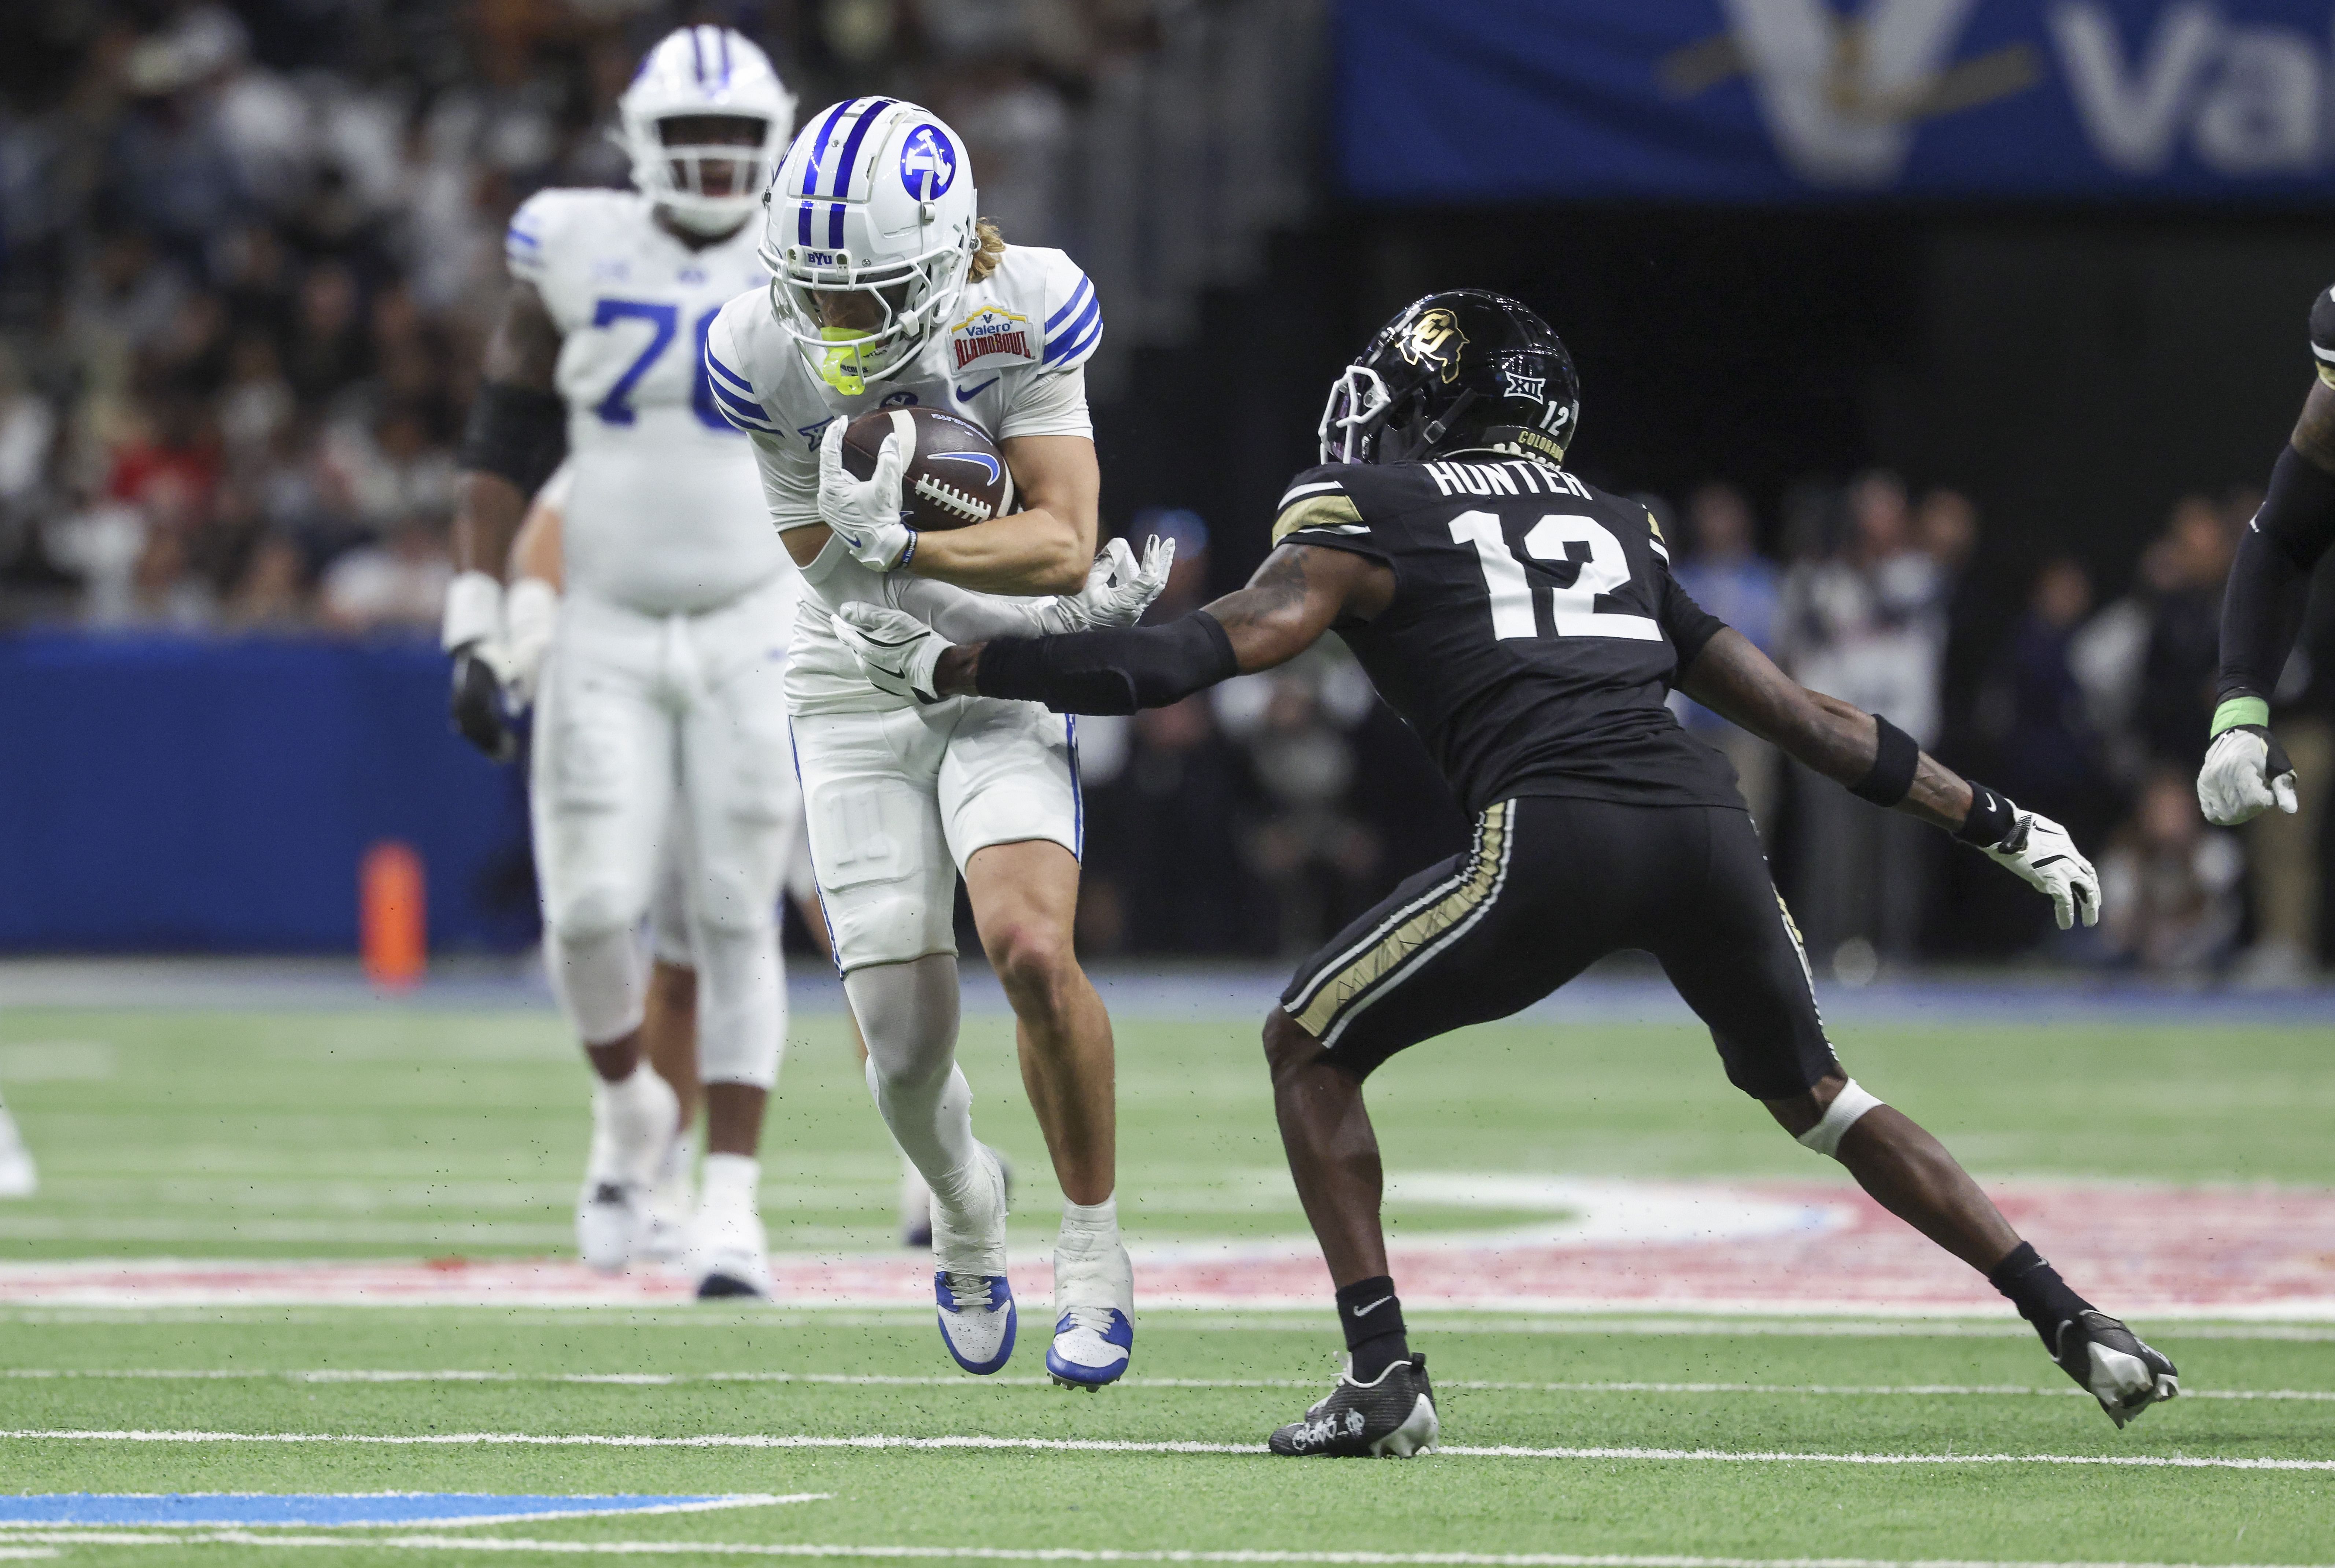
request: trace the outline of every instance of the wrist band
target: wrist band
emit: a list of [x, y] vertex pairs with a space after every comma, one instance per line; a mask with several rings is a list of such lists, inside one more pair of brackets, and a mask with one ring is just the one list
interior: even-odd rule
[[2016, 812], [2010, 802], [1998, 792], [1971, 780], [1972, 804], [1964, 823], [1953, 832], [1957, 838], [1981, 847], [1994, 847], [2009, 836], [2016, 823]]
[[2249, 695], [2233, 695], [2222, 701], [2215, 710], [2209, 732], [2209, 740], [2228, 730], [2243, 725], [2268, 726], [2270, 713], [2267, 702], [2260, 697]]
[[896, 571], [907, 569], [916, 554], [920, 535], [911, 528], [908, 532], [908, 542], [891, 569]]
[[1863, 779], [1849, 787], [1851, 793], [1882, 807], [1895, 807], [1908, 796], [1917, 770], [1921, 751], [1915, 740], [1884, 717], [1875, 713], [1877, 742], [1875, 762]]

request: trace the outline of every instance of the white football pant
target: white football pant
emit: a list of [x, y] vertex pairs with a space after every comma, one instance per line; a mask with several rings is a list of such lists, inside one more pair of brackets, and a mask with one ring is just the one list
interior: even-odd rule
[[661, 858], [670, 852], [683, 870], [687, 922], [699, 971], [700, 1071], [704, 1081], [773, 1085], [784, 1033], [784, 996], [775, 907], [799, 806], [781, 694], [789, 595], [776, 584], [715, 611], [658, 617], [576, 595], [563, 600], [557, 634], [543, 671], [534, 735], [532, 812], [547, 970], [563, 1010], [586, 1045], [608, 1044], [639, 1027], [643, 1008], [643, 967], [635, 931], [649, 911]]
[[802, 714], [792, 722], [813, 866], [841, 972], [957, 953], [953, 920], [959, 870], [981, 847], [1043, 839], [1080, 855], [1082, 823], [1072, 722], [1035, 704], [974, 697], [885, 711]]

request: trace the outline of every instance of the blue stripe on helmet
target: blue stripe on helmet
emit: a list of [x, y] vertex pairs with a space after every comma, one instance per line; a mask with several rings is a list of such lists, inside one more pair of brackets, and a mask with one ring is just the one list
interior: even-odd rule
[[[837, 125], [857, 100], [838, 104], [820, 126], [805, 169], [802, 189], [799, 194], [807, 197], [816, 194], [821, 163], [831, 134]], [[801, 239], [804, 244], [810, 243], [807, 227]], [[809, 209], [805, 208], [807, 226]]]
[[1075, 345], [1084, 341], [1091, 327], [1100, 329], [1100, 298], [1090, 298], [1083, 313], [1071, 324], [1051, 338], [1045, 345], [1044, 362], [1051, 362], [1059, 357], [1066, 358], [1075, 352]]
[[693, 71], [696, 81], [702, 85], [706, 78], [701, 43], [701, 31], [699, 27], [693, 26], [688, 30], [692, 48]]
[[842, 202], [829, 204], [829, 232], [828, 249], [840, 251], [844, 246], [845, 233], [844, 229], [846, 208]]
[[799, 218], [799, 243], [807, 247], [813, 243], [811, 229], [813, 205], [810, 201], [806, 200], [801, 203]]
[[1044, 324], [1044, 333], [1050, 334], [1068, 317], [1078, 309], [1091, 291], [1090, 280], [1081, 272], [1078, 284], [1064, 305]]
[[706, 363], [714, 373], [718, 382], [726, 382], [741, 394], [751, 399], [754, 396], [751, 382], [719, 360], [709, 346], [705, 353]]
[[507, 231], [507, 237], [509, 241], [533, 247], [540, 246], [537, 237], [513, 226]]
[[844, 145], [830, 196], [848, 198], [850, 171], [857, 151], [873, 122], [881, 111], [892, 106], [893, 100], [868, 100], [867, 106], [858, 116]]
[[731, 30], [725, 27], [717, 29], [716, 34], [719, 44], [720, 73], [720, 85], [726, 90], [730, 83], [732, 68], [730, 44]]

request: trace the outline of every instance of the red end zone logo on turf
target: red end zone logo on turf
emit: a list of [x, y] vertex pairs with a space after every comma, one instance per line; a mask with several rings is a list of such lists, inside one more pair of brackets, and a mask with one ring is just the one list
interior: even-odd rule
[[991, 306], [985, 306], [949, 329], [953, 372], [959, 373], [983, 361], [999, 357], [1034, 361], [1038, 356], [1032, 350], [1028, 318]]

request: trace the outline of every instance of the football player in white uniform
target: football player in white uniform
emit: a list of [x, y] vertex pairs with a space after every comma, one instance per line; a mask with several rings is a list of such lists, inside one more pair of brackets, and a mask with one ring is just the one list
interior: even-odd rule
[[[697, 1032], [697, 961], [690, 912], [687, 814], [678, 810], [661, 851], [651, 910], [641, 1038], [649, 1066], [673, 1089], [679, 1103], [676, 1134], [657, 1164], [649, 1195], [649, 1232], [642, 1251], [655, 1261], [673, 1261], [684, 1256], [697, 1147], [695, 1127], [702, 1094]], [[509, 554], [505, 610], [509, 689], [530, 690], [557, 630], [557, 599], [564, 586], [562, 531], [573, 480], [572, 465], [565, 463], [536, 495]], [[814, 940], [832, 958], [799, 816], [790, 831], [784, 891], [805, 918]], [[922, 1247], [930, 1244], [929, 1195], [921, 1176], [904, 1156], [900, 1201], [901, 1230], [906, 1244]], [[5, 1126], [0, 1124], [0, 1195], [6, 1195]], [[863, 1062], [866, 1050], [847, 1009], [845, 1022]]]
[[[762, 258], [775, 283], [729, 303], [707, 336], [707, 367], [720, 404], [753, 439], [770, 513], [809, 588], [786, 674], [813, 860], [847, 989], [869, 1049], [869, 1085], [887, 1126], [932, 1187], [938, 1318], [947, 1349], [967, 1371], [994, 1373], [1012, 1353], [1017, 1318], [1006, 1276], [1004, 1182], [994, 1155], [973, 1137], [970, 1089], [954, 1061], [958, 983], [951, 906], [961, 870], [984, 947], [1017, 1014], [1022, 1071], [1067, 1202], [1054, 1257], [1056, 1325], [1046, 1365], [1061, 1382], [1093, 1389], [1122, 1376], [1131, 1351], [1132, 1276], [1116, 1217], [1113, 1058], [1109, 1020], [1071, 951], [1081, 821], [1072, 738], [1062, 719], [1033, 705], [981, 700], [930, 702], [872, 688], [823, 614], [852, 601], [908, 607], [957, 625], [1015, 624], [1044, 629], [1132, 622], [1164, 584], [1169, 552], [1155, 547], [1139, 566], [1123, 543], [1095, 557], [1099, 477], [1081, 372], [1103, 325], [1091, 285], [1061, 251], [1010, 246], [980, 218], [962, 139], [916, 104], [865, 97], [809, 116], [769, 190]], [[915, 403], [973, 420], [998, 440], [1024, 509], [956, 531], [915, 535], [899, 522], [902, 452], [890, 438], [871, 480], [854, 482], [841, 469], [842, 428], [859, 413]], [[993, 595], [1063, 595], [1040, 603]]]
[[[465, 446], [443, 644], [453, 655], [456, 726], [492, 756], [512, 753], [506, 712], [514, 699], [535, 698], [532, 821], [552, 986], [597, 1073], [593, 1144], [576, 1215], [579, 1251], [593, 1266], [620, 1269], [644, 1248], [652, 1171], [677, 1127], [673, 1091], [641, 1061], [642, 963], [635, 942], [677, 801], [687, 818], [690, 913], [702, 979], [700, 1028], [708, 1108], [708, 1154], [688, 1248], [702, 1296], [768, 1292], [765, 1239], [755, 1200], [760, 1129], [783, 1040], [784, 1001], [774, 914], [798, 798], [784, 727], [783, 653], [774, 634], [798, 593], [795, 570], [761, 509], [753, 455], [719, 411], [698, 350], [722, 301], [764, 282], [754, 224], [759, 194], [792, 127], [795, 103], [761, 51], [732, 30], [699, 25], [674, 31], [652, 50], [618, 105], [636, 190], [553, 189], [533, 196], [512, 218], [508, 252], [514, 286], [491, 339]], [[541, 646], [543, 609], [519, 597], [508, 625], [499, 574], [526, 504], [567, 451], [574, 467], [564, 526], [565, 592], [538, 681], [511, 660], [512, 644]]]

